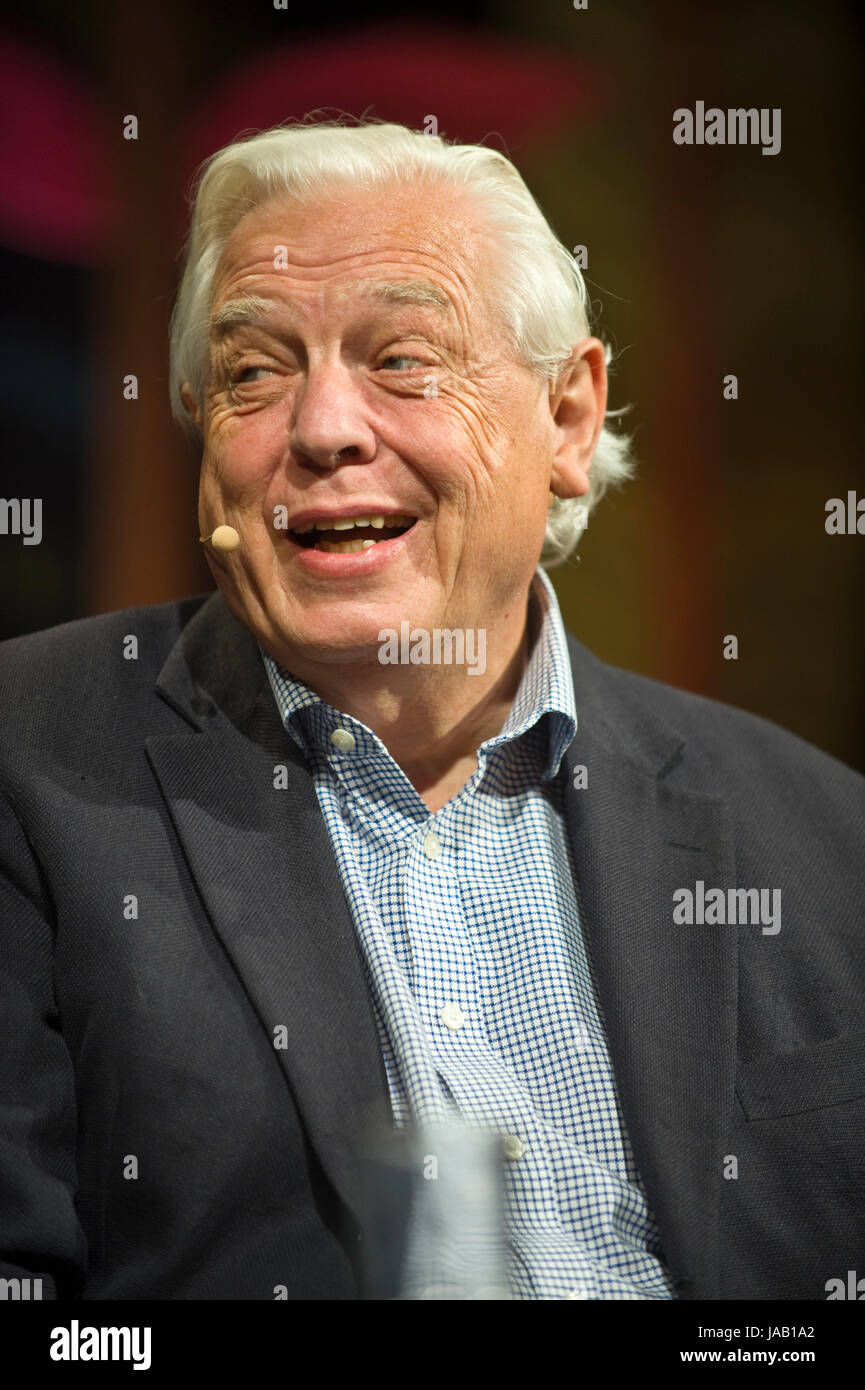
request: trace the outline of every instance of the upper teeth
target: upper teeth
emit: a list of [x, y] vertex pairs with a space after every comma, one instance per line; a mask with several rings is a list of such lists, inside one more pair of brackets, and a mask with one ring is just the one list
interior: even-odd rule
[[408, 515], [394, 514], [385, 515], [380, 514], [366, 517], [327, 519], [320, 519], [315, 522], [299, 525], [293, 528], [295, 533], [302, 534], [315, 530], [336, 530], [341, 531], [353, 529], [357, 527], [372, 527], [376, 529], [400, 527], [410, 525], [414, 518]]

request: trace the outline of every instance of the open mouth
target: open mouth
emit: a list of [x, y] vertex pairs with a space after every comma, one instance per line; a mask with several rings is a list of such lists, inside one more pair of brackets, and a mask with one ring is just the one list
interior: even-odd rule
[[294, 528], [289, 533], [294, 541], [302, 547], [332, 553], [355, 553], [369, 549], [382, 541], [393, 539], [403, 534], [416, 523], [417, 517], [400, 514], [391, 514], [349, 518], [323, 519]]

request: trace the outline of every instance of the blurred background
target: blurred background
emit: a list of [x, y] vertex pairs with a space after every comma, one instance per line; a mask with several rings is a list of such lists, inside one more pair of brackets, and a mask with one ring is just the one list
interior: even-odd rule
[[[5, 435], [0, 496], [44, 499], [41, 545], [0, 533], [0, 638], [120, 607], [165, 601], [211, 588], [196, 527], [197, 457], [169, 418], [166, 329], [178, 275], [192, 177], [201, 160], [236, 136], [323, 108], [423, 126], [430, 115], [448, 138], [497, 144], [514, 160], [566, 246], [585, 246], [596, 330], [617, 352], [611, 405], [627, 405], [640, 464], [638, 479], [600, 504], [575, 561], [551, 572], [568, 626], [605, 660], [760, 713], [864, 771], [865, 536], [826, 534], [826, 501], [865, 489], [856, 407], [861, 335], [861, 52], [853, 5], [809, 0], [713, 4], [551, 0], [442, 0], [429, 10], [376, 2], [316, 7], [194, 0], [148, 0], [145, 5], [39, 0], [0, 28], [0, 258], [4, 287], [0, 331], [0, 407]], [[759, 146], [679, 146], [672, 143], [673, 111], [708, 106], [782, 108], [781, 151], [764, 157]], [[724, 638], [738, 637], [739, 659], [724, 660]], [[138, 377], [138, 400], [123, 399], [127, 375]], [[738, 379], [738, 400], [724, 400], [724, 377]], [[124, 120], [137, 117], [138, 139], [123, 139]]]

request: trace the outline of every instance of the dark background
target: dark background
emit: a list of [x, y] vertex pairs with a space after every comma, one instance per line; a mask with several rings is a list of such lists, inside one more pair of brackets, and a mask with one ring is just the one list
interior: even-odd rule
[[[197, 458], [170, 420], [167, 395], [167, 323], [177, 279], [190, 182], [199, 160], [238, 134], [324, 107], [422, 125], [430, 113], [448, 137], [495, 143], [514, 159], [566, 246], [586, 245], [596, 328], [619, 352], [610, 404], [629, 404], [640, 464], [638, 479], [599, 506], [575, 562], [552, 572], [568, 625], [604, 659], [760, 713], [865, 771], [863, 626], [865, 536], [828, 536], [824, 528], [826, 500], [865, 488], [858, 429], [861, 350], [861, 48], [852, 4], [670, 3], [551, 0], [439, 3], [433, 8], [215, 3], [65, 4], [41, 3], [0, 26], [0, 258], [4, 287], [0, 341], [0, 406], [5, 432], [0, 495], [43, 498], [43, 544], [0, 535], [1, 637], [128, 605], [162, 601], [211, 587], [196, 539]], [[782, 151], [770, 158], [757, 146], [675, 146], [672, 113], [699, 100], [709, 106], [782, 108]], [[122, 399], [125, 374], [139, 377], [139, 401]], [[738, 376], [739, 400], [723, 400], [722, 378]], [[739, 637], [739, 660], [723, 660], [725, 635]], [[121, 137], [127, 114], [139, 117], [139, 140]]]

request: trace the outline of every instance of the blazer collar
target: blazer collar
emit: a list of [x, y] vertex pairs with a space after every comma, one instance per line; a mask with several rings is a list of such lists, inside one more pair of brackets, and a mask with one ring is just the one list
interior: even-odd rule
[[313, 1147], [330, 1181], [357, 1222], [362, 1223], [367, 1198], [360, 1159], [393, 1123], [380, 1044], [358, 943], [309, 769], [282, 725], [254, 636], [232, 615], [218, 591], [205, 601], [181, 632], [158, 677], [157, 690], [185, 722], [175, 734], [148, 737], [145, 745], [206, 913], [245, 987], [300, 1112]]

